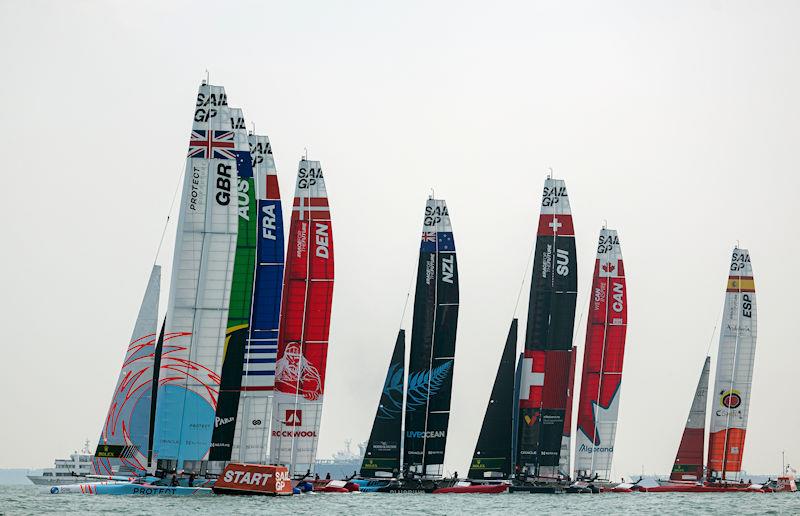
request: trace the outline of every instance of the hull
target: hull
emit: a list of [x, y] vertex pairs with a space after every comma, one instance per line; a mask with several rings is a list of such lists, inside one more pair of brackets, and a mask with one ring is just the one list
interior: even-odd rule
[[34, 485], [45, 486], [55, 486], [75, 484], [77, 482], [89, 482], [88, 478], [84, 476], [66, 477], [49, 477], [28, 475], [26, 476]]
[[78, 494], [101, 495], [126, 495], [149, 496], [205, 496], [213, 494], [211, 488], [177, 486], [179, 487], [160, 486], [149, 484], [117, 483], [85, 483], [81, 484], [73, 484], [61, 486], [55, 486], [50, 489], [50, 494]]
[[483, 494], [497, 494], [505, 492], [510, 487], [506, 484], [502, 483], [500, 484], [474, 484], [466, 486], [455, 486], [443, 488], [439, 488], [433, 491], [434, 494], [474, 494], [478, 493]]
[[757, 492], [762, 493], [768, 491], [760, 487], [754, 488], [746, 484], [741, 485], [714, 486], [694, 484], [690, 485], [682, 484], [668, 484], [659, 486], [639, 488], [639, 491], [652, 493], [675, 492], [706, 493], [721, 493], [744, 492]]

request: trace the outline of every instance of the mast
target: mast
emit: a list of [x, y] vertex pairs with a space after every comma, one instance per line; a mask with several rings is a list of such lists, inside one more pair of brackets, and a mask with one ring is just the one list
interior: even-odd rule
[[155, 347], [154, 352], [153, 371], [151, 389], [151, 397], [149, 410], [150, 416], [148, 436], [147, 463], [148, 471], [150, 471], [152, 465], [155, 423], [156, 418], [157, 396], [158, 391], [161, 357], [163, 349], [165, 327], [166, 321], [166, 316], [162, 322], [161, 327]]
[[362, 463], [360, 473], [361, 477], [398, 476], [400, 468], [402, 436], [403, 402], [405, 371], [405, 330], [400, 329], [398, 333], [392, 356], [390, 362], [370, 436]]
[[495, 478], [506, 479], [512, 474], [512, 456], [513, 420], [515, 395], [514, 386], [518, 322], [515, 317], [511, 323], [491, 394], [486, 410], [482, 426], [468, 473], [468, 478], [475, 479]]
[[230, 107], [223, 128], [235, 132], [235, 153], [237, 165], [236, 202], [238, 217], [238, 228], [223, 359], [219, 394], [209, 455], [209, 461], [230, 461], [237, 419], [244, 358], [250, 320], [256, 246], [255, 190], [252, 161], [250, 153], [245, 121], [241, 109]]
[[145, 292], [113, 394], [108, 412], [102, 427], [98, 445], [93, 458], [93, 466], [95, 474], [109, 475], [116, 474], [121, 468], [140, 474], [146, 472], [149, 446], [150, 406], [152, 391], [154, 352], [156, 337], [160, 288], [160, 266], [154, 265], [151, 271]]
[[603, 228], [599, 236], [589, 308], [578, 415], [575, 474], [576, 478], [593, 478], [596, 474], [600, 479], [609, 480], [613, 457], [618, 417], [627, 323], [627, 301], [625, 272], [617, 231]]
[[450, 219], [445, 200], [431, 198], [427, 199], [417, 272], [406, 401], [404, 445], [404, 469], [411, 474], [432, 477], [441, 476], [448, 431], [458, 312], [459, 292], [456, 252]]
[[275, 373], [284, 266], [284, 227], [278, 179], [270, 143], [268, 137], [250, 134], [249, 138], [250, 150], [254, 166], [256, 207], [254, 212], [257, 245], [252, 307], [249, 330], [243, 362], [241, 393], [232, 453], [233, 460], [248, 463], [269, 463], [269, 443]]
[[565, 181], [547, 178], [544, 186], [536, 242], [520, 388], [516, 467], [528, 476], [553, 479], [568, 476], [569, 471], [560, 471], [568, 399], [572, 389], [569, 380], [573, 349], [572, 340], [577, 290], [577, 270], [574, 231]]
[[708, 462], [709, 477], [725, 480], [738, 480], [741, 469], [747, 425], [756, 345], [757, 319], [755, 286], [750, 256], [747, 250], [736, 247], [733, 251], [727, 285], [723, 315], [720, 332], [720, 341], [713, 395], [713, 408], [710, 423]]
[[218, 395], [238, 229], [236, 194], [237, 176], [237, 162], [235, 152], [235, 132], [227, 129], [229, 109], [224, 88], [205, 84], [199, 86], [179, 211], [163, 350], [161, 356], [153, 459], [174, 461], [170, 466], [189, 471], [197, 470], [200, 461], [208, 457], [214, 423]]
[[708, 387], [710, 367], [710, 357], [706, 357], [704, 363], [682, 437], [669, 480], [701, 480], [703, 476], [704, 443], [705, 435], [706, 409], [708, 397]]
[[330, 211], [323, 173], [319, 162], [302, 159], [299, 164], [286, 259], [278, 348], [275, 375], [275, 391], [270, 450], [271, 462], [288, 465], [291, 474], [300, 475], [313, 470], [317, 448], [323, 400], [334, 276], [334, 254]]

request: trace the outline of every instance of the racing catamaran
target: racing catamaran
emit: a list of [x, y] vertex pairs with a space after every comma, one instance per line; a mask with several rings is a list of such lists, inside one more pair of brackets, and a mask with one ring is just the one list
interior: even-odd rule
[[236, 133], [231, 126], [227, 97], [223, 87], [202, 84], [198, 93], [180, 204], [165, 330], [165, 340], [161, 356], [155, 420], [154, 458], [161, 462], [160, 470], [171, 471], [178, 469], [189, 472], [198, 471], [202, 461], [208, 458], [219, 392], [225, 334], [228, 316], [238, 230]]
[[572, 341], [577, 292], [577, 269], [574, 232], [571, 211], [565, 181], [548, 177], [545, 181], [537, 234], [530, 294], [524, 351], [521, 367], [518, 406], [515, 481], [511, 491], [551, 492], [570, 475], [568, 470], [570, 441], [569, 433], [571, 412], [568, 408], [571, 404], [574, 351]]
[[627, 323], [627, 302], [625, 273], [617, 231], [603, 228], [599, 236], [590, 300], [578, 411], [574, 479], [609, 483], [614, 449], [618, 416]]
[[404, 477], [438, 478], [442, 476], [449, 420], [459, 304], [459, 280], [455, 246], [449, 213], [445, 201], [430, 197], [426, 204], [417, 273], [406, 396], [404, 446]]
[[320, 162], [308, 160], [304, 157], [299, 164], [290, 227], [284, 277], [274, 384], [274, 403], [270, 449], [270, 459], [273, 463], [286, 465], [292, 475], [303, 477], [312, 472], [316, 456], [322, 412], [334, 277], [334, 253], [330, 210], [324, 177]]

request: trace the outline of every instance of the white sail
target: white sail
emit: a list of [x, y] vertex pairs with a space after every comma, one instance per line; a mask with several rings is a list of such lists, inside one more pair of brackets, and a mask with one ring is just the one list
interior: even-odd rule
[[737, 248], [733, 249], [720, 330], [720, 340], [712, 402], [709, 442], [708, 463], [709, 475], [737, 481], [741, 469], [748, 418], [756, 344], [757, 322], [755, 285], [749, 251]]
[[236, 195], [237, 174], [234, 132], [224, 128], [229, 114], [226, 95], [222, 87], [204, 84], [199, 88], [180, 205], [160, 373], [155, 426], [154, 458], [176, 460], [180, 469], [185, 461], [198, 461], [207, 457], [212, 435], [219, 384], [238, 226]]
[[154, 354], [157, 338], [158, 310], [160, 290], [161, 266], [153, 265], [146, 289], [112, 397], [108, 413], [103, 425], [97, 449], [92, 460], [95, 474], [112, 475], [121, 469], [141, 473], [147, 470], [147, 458], [150, 445], [149, 434], [151, 411]]

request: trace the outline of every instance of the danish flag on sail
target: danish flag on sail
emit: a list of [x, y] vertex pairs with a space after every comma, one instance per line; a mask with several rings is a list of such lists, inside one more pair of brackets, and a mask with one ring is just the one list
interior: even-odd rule
[[270, 459], [274, 462], [288, 465], [291, 473], [304, 473], [314, 467], [322, 409], [334, 276], [334, 260], [331, 219], [323, 174], [319, 161], [300, 160], [288, 239], [274, 387], [275, 393]]
[[603, 228], [600, 233], [589, 308], [580, 397], [579, 401], [576, 443], [576, 478], [592, 477], [596, 474], [609, 480], [617, 425], [627, 320], [626, 280], [617, 231]]

